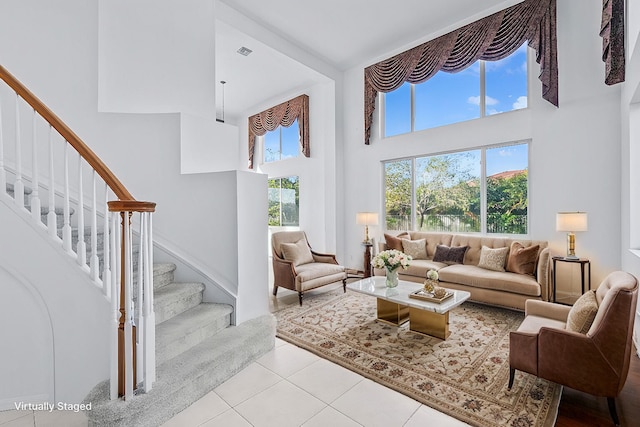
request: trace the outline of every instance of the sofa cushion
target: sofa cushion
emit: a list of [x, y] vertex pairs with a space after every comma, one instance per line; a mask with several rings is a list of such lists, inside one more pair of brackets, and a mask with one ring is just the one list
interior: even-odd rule
[[297, 278], [300, 282], [310, 281], [314, 279], [341, 273], [345, 272], [345, 267], [340, 265], [325, 263], [319, 263], [313, 262], [311, 263], [304, 264], [296, 268]]
[[442, 262], [446, 264], [462, 264], [464, 261], [465, 254], [468, 248], [467, 246], [450, 247], [443, 245], [438, 245], [436, 249], [435, 253], [433, 257], [433, 261], [438, 262]]
[[505, 271], [505, 264], [509, 250], [509, 247], [499, 248], [493, 249], [486, 246], [482, 246], [478, 267], [490, 270], [498, 271], [502, 272]]
[[427, 259], [426, 244], [426, 239], [413, 240], [405, 239], [401, 239], [402, 245], [402, 251], [406, 254], [411, 256], [413, 260], [423, 259]]
[[297, 266], [309, 263], [313, 263], [314, 261], [311, 251], [305, 239], [301, 239], [294, 243], [281, 243], [281, 249], [285, 260], [292, 261], [294, 266]]
[[421, 260], [412, 260], [408, 268], [403, 270], [398, 270], [401, 275], [406, 275], [418, 277], [426, 279], [426, 273], [430, 270], [434, 270], [438, 271], [442, 268], [447, 267], [447, 264], [439, 262], [435, 262], [431, 260], [423, 259]]
[[417, 231], [412, 231], [408, 233], [410, 234], [412, 240], [426, 239], [427, 245], [427, 258], [433, 258], [437, 247], [439, 245], [451, 246], [452, 234], [448, 233], [427, 232]]
[[386, 233], [385, 232], [384, 236], [386, 244], [386, 249], [393, 249], [401, 251], [403, 251], [403, 246], [401, 237], [404, 236], [404, 237], [408, 237], [408, 233], [402, 233], [395, 237]]
[[[499, 272], [485, 269], [470, 265], [454, 264], [441, 269], [438, 272], [441, 282], [450, 282], [480, 288], [497, 290], [520, 294], [535, 297], [541, 296], [541, 290], [540, 286], [534, 277], [508, 272]], [[446, 283], [442, 285], [446, 288]]]
[[582, 295], [574, 304], [569, 313], [567, 318], [566, 329], [575, 332], [586, 334], [589, 330], [594, 320], [598, 310], [598, 303], [597, 303], [595, 291], [591, 290]]
[[538, 254], [540, 246], [536, 245], [527, 247], [523, 246], [520, 242], [514, 241], [511, 245], [507, 262], [507, 266], [506, 270], [514, 273], [523, 274], [534, 275], [538, 258]]
[[466, 254], [464, 262], [465, 264], [478, 265], [482, 248], [484, 246], [491, 248], [496, 248], [509, 247], [511, 241], [505, 238], [497, 237], [492, 237], [473, 235], [454, 234], [452, 240], [451, 246], [468, 246], [469, 248]]

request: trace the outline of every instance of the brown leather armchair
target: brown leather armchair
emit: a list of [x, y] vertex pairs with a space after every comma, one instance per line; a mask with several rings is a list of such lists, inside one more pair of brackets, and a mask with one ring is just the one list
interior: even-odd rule
[[274, 281], [273, 296], [277, 294], [278, 287], [283, 287], [298, 292], [300, 305], [302, 305], [303, 293], [309, 290], [340, 281], [343, 283], [343, 289], [346, 293], [346, 280], [347, 276], [345, 267], [338, 264], [334, 254], [323, 254], [313, 251], [308, 243], [306, 235], [303, 231], [284, 231], [273, 233], [271, 238], [272, 250]]
[[609, 274], [595, 291], [597, 310], [593, 322], [585, 334], [564, 329], [572, 307], [542, 301], [528, 300], [526, 304], [526, 317], [517, 331], [510, 333], [510, 375], [508, 389], [512, 388], [516, 369], [571, 388], [594, 395], [607, 398], [610, 414], [615, 424], [619, 425], [615, 404], [615, 399], [623, 387], [627, 377], [632, 349], [632, 334], [637, 298], [638, 285], [635, 277], [625, 272], [619, 271]]

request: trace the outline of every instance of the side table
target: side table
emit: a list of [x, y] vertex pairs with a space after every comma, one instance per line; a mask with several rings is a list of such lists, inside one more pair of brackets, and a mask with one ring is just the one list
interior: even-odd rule
[[363, 242], [362, 244], [364, 247], [364, 278], [372, 277], [371, 276], [372, 272], [371, 259], [371, 249], [373, 245], [372, 243], [368, 242]]
[[585, 258], [568, 258], [560, 256], [552, 256], [553, 270], [553, 302], [556, 303], [556, 293], [557, 285], [556, 276], [557, 272], [556, 265], [557, 262], [562, 262], [576, 264], [580, 264], [581, 276], [581, 295], [585, 293], [585, 287], [586, 283], [585, 278], [585, 266], [588, 267], [588, 290], [591, 286], [591, 269], [590, 260]]

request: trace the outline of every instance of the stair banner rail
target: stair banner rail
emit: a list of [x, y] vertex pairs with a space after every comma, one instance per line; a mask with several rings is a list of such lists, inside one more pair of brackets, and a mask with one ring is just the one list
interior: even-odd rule
[[155, 380], [155, 316], [153, 308], [153, 257], [152, 214], [155, 210], [156, 203], [136, 200], [122, 183], [94, 152], [56, 115], [25, 86], [0, 65], [0, 78], [5, 84], [0, 86], [0, 197], [12, 198], [19, 211], [27, 215], [70, 255], [111, 303], [110, 364], [111, 399], [132, 397], [135, 390], [149, 392]]

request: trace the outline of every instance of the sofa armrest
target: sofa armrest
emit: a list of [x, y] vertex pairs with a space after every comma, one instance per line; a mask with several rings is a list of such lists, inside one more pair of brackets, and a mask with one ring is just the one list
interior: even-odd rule
[[566, 323], [571, 306], [562, 305], [544, 301], [530, 299], [525, 302], [525, 315], [530, 315], [548, 318]]
[[283, 259], [278, 257], [274, 255], [273, 258], [274, 282], [275, 285], [287, 288], [293, 290], [296, 288], [295, 283], [296, 272], [292, 261]]
[[541, 299], [544, 301], [550, 301], [552, 293], [550, 277], [550, 252], [548, 247], [543, 249], [540, 253], [537, 264], [536, 279], [540, 286], [541, 290]]
[[311, 252], [315, 262], [323, 263], [338, 264], [337, 260], [334, 254], [325, 254], [316, 252], [312, 250]]

